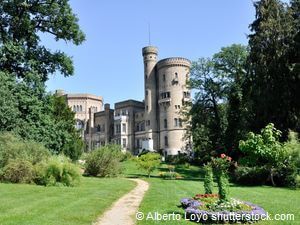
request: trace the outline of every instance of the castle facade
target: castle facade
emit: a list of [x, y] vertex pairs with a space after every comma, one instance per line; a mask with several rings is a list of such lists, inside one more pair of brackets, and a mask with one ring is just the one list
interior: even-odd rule
[[191, 62], [187, 59], [180, 57], [174, 57], [158, 60], [158, 49], [153, 46], [147, 46], [142, 49], [142, 53], [144, 65], [144, 101], [128, 100], [116, 103], [113, 110], [109, 104], [105, 104], [103, 109], [103, 97], [86, 94], [60, 94], [65, 96], [68, 104], [75, 113], [77, 127], [82, 130], [82, 136], [86, 143], [89, 150], [111, 143], [115, 143], [121, 145], [124, 151], [130, 151], [134, 154], [137, 154], [143, 150], [155, 150], [167, 155], [176, 155], [179, 153], [190, 151], [191, 146], [191, 142], [185, 138], [187, 127], [183, 119], [181, 111], [186, 104], [191, 101], [191, 94], [186, 84], [189, 79], [190, 73]]

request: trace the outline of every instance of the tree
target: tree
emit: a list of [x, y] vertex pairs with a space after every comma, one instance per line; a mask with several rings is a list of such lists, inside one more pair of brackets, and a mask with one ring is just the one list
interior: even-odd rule
[[[77, 135], [72, 127], [74, 124], [74, 115], [66, 114], [59, 118], [59, 107], [55, 107], [56, 102], [50, 94], [46, 93], [45, 88], [45, 82], [51, 74], [58, 72], [66, 76], [72, 75], [74, 71], [71, 58], [64, 53], [59, 51], [53, 52], [42, 45], [41, 38], [41, 34], [53, 36], [57, 41], [62, 40], [79, 45], [84, 41], [84, 34], [79, 28], [77, 18], [72, 11], [68, 0], [4, 0], [0, 2], [0, 76], [0, 101], [1, 105], [0, 114], [0, 131], [12, 131], [26, 139], [33, 140], [41, 142], [53, 152], [58, 153], [63, 151], [74, 159], [78, 158], [79, 152], [78, 151], [80, 143]], [[66, 106], [63, 107], [66, 113]]]
[[223, 48], [210, 59], [206, 59], [202, 58], [192, 64], [190, 87], [196, 89], [195, 101], [191, 109], [189, 114], [192, 118], [191, 123], [191, 127], [194, 145], [196, 149], [200, 152], [200, 157], [209, 160], [209, 155], [215, 155], [214, 151], [225, 146], [230, 149], [238, 145], [238, 140], [243, 134], [244, 120], [242, 116], [244, 108], [243, 101], [242, 88], [245, 77], [246, 69], [246, 62], [248, 54], [247, 49], [245, 46], [235, 44], [228, 47]]
[[150, 174], [158, 167], [161, 161], [160, 155], [156, 153], [148, 153], [139, 157], [136, 161], [138, 166], [142, 169], [146, 171], [149, 178], [150, 178]]
[[[274, 123], [283, 133], [283, 139], [287, 138], [288, 129], [299, 130], [300, 109], [298, 95], [300, 82], [299, 71], [295, 65], [297, 61], [297, 54], [294, 49], [299, 45], [299, 38], [297, 41], [295, 29], [299, 28], [299, 19], [297, 24], [290, 11], [291, 11], [287, 5], [278, 0], [262, 0], [255, 3], [256, 13], [256, 20], [249, 26], [252, 32], [249, 36], [249, 46], [250, 50], [249, 61], [250, 69], [247, 75], [245, 93], [247, 97], [247, 106], [250, 116], [250, 130], [258, 131], [270, 122]], [[296, 7], [298, 1], [294, 1], [293, 7]], [[300, 15], [298, 10], [294, 15]]]
[[279, 141], [281, 135], [281, 131], [277, 130], [274, 126], [274, 124], [270, 123], [263, 129], [262, 129], [260, 134], [254, 134], [253, 132], [249, 132], [247, 140], [243, 141], [244, 140], [240, 141], [239, 147], [241, 151], [246, 155], [244, 161], [247, 165], [252, 166], [260, 165], [261, 166], [266, 166], [270, 173], [271, 182], [275, 187], [274, 176], [275, 168], [281, 167], [285, 163], [284, 161], [286, 158], [286, 154], [285, 150], [282, 145]]

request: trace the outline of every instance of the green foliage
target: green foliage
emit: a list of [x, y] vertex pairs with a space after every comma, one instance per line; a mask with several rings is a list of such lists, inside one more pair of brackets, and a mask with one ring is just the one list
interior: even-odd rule
[[247, 159], [246, 164], [251, 166], [258, 165], [264, 165], [266, 164], [272, 167], [279, 166], [280, 163], [283, 163], [285, 155], [286, 155], [284, 149], [282, 145], [279, 141], [280, 135], [281, 137], [281, 132], [274, 127], [274, 124], [270, 123], [266, 127], [262, 129], [260, 134], [255, 134], [252, 132], [249, 133], [246, 141], [240, 141], [239, 147], [241, 151], [245, 154]]
[[161, 162], [161, 158], [160, 154], [154, 153], [148, 153], [141, 156], [136, 159], [137, 164], [141, 169], [146, 171], [148, 176], [149, 178], [150, 176], [150, 174], [159, 166]]
[[215, 175], [218, 187], [218, 192], [220, 201], [223, 202], [227, 202], [229, 199], [229, 186], [228, 175], [228, 171], [230, 164], [231, 158], [227, 156], [224, 154], [222, 154], [220, 158], [212, 158], [211, 164], [213, 169], [214, 175]]
[[115, 176], [120, 173], [120, 160], [122, 159], [122, 155], [121, 148], [119, 145], [108, 145], [101, 147], [98, 149], [94, 150], [87, 155], [86, 160], [85, 167], [86, 165], [85, 173], [88, 175], [93, 176], [106, 177], [110, 177]]
[[257, 132], [263, 127], [270, 122], [274, 123], [276, 127], [283, 131], [283, 139], [287, 138], [288, 129], [299, 131], [300, 127], [300, 112], [299, 93], [298, 88], [300, 84], [299, 69], [299, 45], [300, 41], [299, 36], [299, 5], [298, 1], [292, 1], [292, 7], [279, 0], [262, 0], [254, 3], [256, 11], [256, 17], [250, 27], [252, 33], [249, 36], [249, 43], [250, 53], [248, 61], [250, 68], [244, 87], [247, 98], [246, 103], [249, 115], [250, 123], [250, 130]]
[[128, 151], [124, 152], [126, 153], [123, 153], [121, 160], [121, 162], [131, 160], [133, 157], [132, 153]]
[[54, 156], [49, 159], [50, 160], [44, 161], [36, 165], [35, 168], [36, 173], [35, 182], [40, 185], [51, 186], [75, 186], [79, 183], [81, 175], [79, 167], [74, 164], [71, 163], [69, 159], [63, 156]]
[[14, 160], [19, 159], [28, 161], [32, 164], [35, 164], [43, 160], [47, 159], [50, 155], [49, 151], [41, 144], [31, 141], [25, 141], [15, 136], [11, 133], [0, 133], [0, 169], [8, 164], [10, 160]]
[[233, 148], [243, 133], [243, 116], [244, 110], [242, 101], [243, 97], [242, 92], [242, 85], [245, 77], [246, 69], [246, 61], [248, 54], [247, 47], [235, 44], [228, 47], [222, 48], [220, 52], [216, 53], [211, 59], [201, 58], [192, 64], [190, 87], [196, 89], [195, 101], [188, 115], [192, 117], [191, 124], [191, 134], [193, 138], [194, 147], [198, 153], [198, 157], [203, 159], [204, 162], [209, 160], [211, 156], [215, 156], [215, 150], [221, 146], [227, 146], [227, 148]]
[[212, 194], [213, 192], [213, 170], [211, 165], [209, 164], [208, 164], [204, 166], [204, 173], [205, 171], [204, 178], [204, 186], [205, 194]]
[[35, 173], [34, 168], [31, 162], [28, 161], [23, 159], [12, 159], [14, 160], [9, 160], [7, 164], [3, 169], [0, 174], [0, 178], [2, 181], [14, 183], [32, 183], [35, 177]]
[[53, 36], [57, 41], [62, 40], [79, 45], [84, 41], [84, 35], [78, 25], [78, 20], [71, 9], [68, 0], [38, 1], [29, 0], [25, 2], [24, 1], [1, 1], [0, 6], [0, 11], [1, 15], [0, 22], [1, 26], [0, 33], [0, 103], [1, 107], [0, 112], [0, 131], [12, 131], [25, 139], [43, 143], [51, 151], [58, 154], [63, 152], [74, 160], [78, 159], [81, 153], [82, 145], [80, 141], [79, 136], [74, 130], [74, 116], [65, 104], [64, 100], [46, 93], [45, 88], [45, 82], [51, 74], [58, 72], [66, 76], [72, 75], [74, 71], [71, 58], [61, 51], [52, 52], [44, 46], [40, 40], [40, 34]]
[[261, 185], [265, 184], [267, 180], [269, 175], [269, 171], [264, 167], [260, 166], [259, 168], [258, 166], [252, 167], [240, 166], [234, 171], [234, 175], [233, 179], [236, 183], [244, 185]]

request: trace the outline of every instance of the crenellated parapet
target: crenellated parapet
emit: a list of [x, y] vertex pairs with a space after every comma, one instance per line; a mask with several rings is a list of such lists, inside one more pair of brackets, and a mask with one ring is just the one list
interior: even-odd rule
[[174, 67], [178, 66], [181, 67], [186, 67], [190, 68], [191, 66], [191, 61], [185, 58], [179, 57], [170, 57], [172, 58], [167, 58], [159, 61], [157, 64], [157, 68], [160, 69], [164, 67]]
[[146, 46], [148, 47], [144, 47], [142, 50], [143, 57], [145, 54], [158, 54], [158, 48], [154, 46]]

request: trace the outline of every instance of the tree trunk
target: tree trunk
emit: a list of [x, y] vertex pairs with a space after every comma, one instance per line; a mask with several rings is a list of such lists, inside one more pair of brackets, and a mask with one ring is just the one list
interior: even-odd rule
[[275, 182], [274, 181], [274, 174], [273, 173], [274, 171], [272, 167], [270, 170], [270, 177], [272, 184], [272, 186], [276, 186]]

